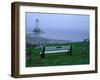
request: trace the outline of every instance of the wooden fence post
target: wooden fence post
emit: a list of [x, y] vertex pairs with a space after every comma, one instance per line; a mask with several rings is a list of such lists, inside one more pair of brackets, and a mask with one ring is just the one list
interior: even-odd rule
[[87, 40], [85, 39], [83, 42], [82, 53], [82, 54], [86, 54], [87, 52], [87, 46], [86, 48], [87, 44]]

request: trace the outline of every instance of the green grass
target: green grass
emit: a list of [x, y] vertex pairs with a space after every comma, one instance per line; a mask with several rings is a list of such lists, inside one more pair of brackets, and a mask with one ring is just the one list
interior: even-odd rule
[[[32, 58], [30, 60], [26, 61], [26, 67], [30, 67], [41, 66], [49, 66], [64, 65], [76, 65], [85, 64], [89, 64], [89, 43], [86, 43], [85, 47], [86, 45], [86, 52], [83, 53], [82, 51], [83, 49], [83, 43], [81, 42], [76, 42], [74, 43], [60, 44], [61, 45], [72, 45], [72, 56], [71, 56], [66, 53], [57, 53], [59, 54], [56, 53], [52, 54], [54, 53], [50, 54], [46, 54], [46, 57], [45, 58], [41, 58], [40, 55], [40, 53], [41, 49], [39, 48], [28, 48], [27, 51], [30, 50], [31, 52]], [[58, 44], [54, 44], [52, 45], [46, 45], [49, 46], [58, 46]]]

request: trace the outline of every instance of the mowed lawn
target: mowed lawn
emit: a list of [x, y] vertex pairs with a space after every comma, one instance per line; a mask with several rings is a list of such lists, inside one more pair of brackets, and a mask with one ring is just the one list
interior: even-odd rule
[[[26, 50], [30, 50], [32, 56], [30, 60], [26, 61], [26, 67], [34, 67], [39, 66], [37, 67], [42, 66], [51, 66], [66, 65], [78, 65], [85, 64], [89, 64], [89, 43], [88, 42], [85, 44], [86, 49], [84, 53], [83, 50], [83, 46], [84, 44], [81, 42], [76, 42], [72, 43], [61, 44], [59, 45], [64, 45], [69, 46], [67, 45], [72, 45], [72, 56], [68, 55], [68, 53], [67, 52], [61, 53], [52, 53], [46, 54], [45, 58], [41, 58], [40, 53], [42, 51], [41, 48], [29, 48]], [[57, 46], [57, 44], [53, 44], [55, 45], [47, 45], [50, 46]]]

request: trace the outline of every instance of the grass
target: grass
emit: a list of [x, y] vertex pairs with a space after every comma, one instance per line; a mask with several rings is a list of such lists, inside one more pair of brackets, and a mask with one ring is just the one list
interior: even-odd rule
[[[30, 50], [31, 51], [31, 55], [32, 55], [31, 59], [26, 61], [26, 67], [32, 67], [39, 66], [37, 67], [42, 66], [50, 66], [65, 65], [76, 65], [85, 64], [89, 64], [89, 43], [86, 43], [85, 45], [86, 49], [84, 53], [83, 50], [83, 43], [81, 42], [76, 42], [72, 43], [60, 44], [61, 45], [72, 45], [72, 56], [71, 56], [66, 53], [61, 53], [57, 54], [57, 53], [52, 54], [54, 53], [50, 54], [46, 54], [46, 57], [45, 58], [41, 58], [40, 55], [40, 53], [41, 49], [39, 48], [28, 48], [27, 51]], [[54, 44], [52, 45], [46, 45], [49, 46], [58, 46], [58, 44]]]

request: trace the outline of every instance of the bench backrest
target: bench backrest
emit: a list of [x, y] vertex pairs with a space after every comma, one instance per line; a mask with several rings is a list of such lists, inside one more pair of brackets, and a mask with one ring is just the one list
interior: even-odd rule
[[69, 50], [70, 48], [70, 46], [46, 46], [45, 49], [45, 51], [50, 51], [63, 50]]

